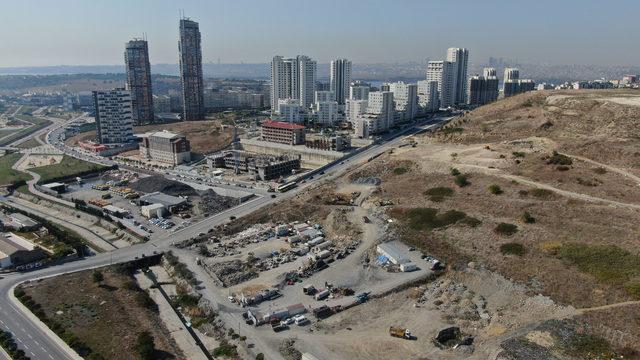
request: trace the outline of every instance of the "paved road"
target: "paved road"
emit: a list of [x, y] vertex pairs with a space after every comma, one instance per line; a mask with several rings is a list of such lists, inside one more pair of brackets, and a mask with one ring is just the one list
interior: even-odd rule
[[168, 250], [173, 242], [180, 241], [195, 236], [201, 232], [205, 233], [210, 229], [230, 221], [230, 216], [239, 217], [244, 216], [271, 203], [288, 199], [296, 195], [313, 184], [332, 179], [341, 175], [354, 164], [364, 162], [371, 157], [380, 154], [389, 149], [396, 146], [408, 136], [412, 135], [426, 128], [434, 127], [451, 118], [438, 118], [429, 120], [418, 126], [409, 127], [397, 133], [393, 136], [388, 136], [385, 142], [374, 146], [346, 160], [337, 163], [326, 169], [324, 175], [315, 177], [313, 181], [309, 180], [297, 188], [273, 198], [269, 196], [260, 196], [236, 207], [210, 217], [172, 234], [168, 234], [143, 244], [139, 244], [96, 255], [82, 260], [42, 269], [26, 273], [15, 273], [6, 275], [4, 279], [0, 279], [0, 309], [2, 326], [14, 333], [20, 347], [26, 351], [28, 355], [35, 359], [74, 359], [75, 354], [69, 353], [66, 345], [60, 343], [60, 339], [47, 333], [47, 329], [42, 329], [39, 324], [28, 317], [11, 299], [11, 294], [13, 287], [22, 282], [105, 266], [112, 264], [130, 261], [137, 257], [151, 254], [155, 251], [161, 251]]

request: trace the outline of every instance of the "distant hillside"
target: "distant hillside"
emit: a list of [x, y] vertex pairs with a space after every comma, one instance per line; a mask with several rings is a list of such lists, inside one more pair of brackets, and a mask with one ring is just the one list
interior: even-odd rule
[[516, 141], [532, 137], [548, 139], [555, 144], [556, 149], [573, 153], [597, 160], [640, 169], [640, 110], [640, 91], [628, 90], [614, 90], [588, 91], [555, 91], [533, 92], [505, 99], [479, 108], [467, 114], [451, 125], [449, 130], [439, 135], [443, 140], [465, 144]]

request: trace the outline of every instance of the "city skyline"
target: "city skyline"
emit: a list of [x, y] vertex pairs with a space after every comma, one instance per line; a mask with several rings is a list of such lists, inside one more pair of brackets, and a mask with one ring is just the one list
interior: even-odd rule
[[[168, 1], [138, 1], [133, 4], [118, 0], [107, 3], [67, 0], [54, 3], [38, 3], [39, 12], [33, 13], [34, 1], [14, 2], [5, 5], [0, 20], [0, 42], [4, 47], [0, 67], [71, 65], [119, 65], [122, 42], [146, 33], [149, 43], [150, 63], [155, 64], [171, 64], [179, 62], [175, 47], [178, 36], [175, 26], [180, 8], [201, 25], [203, 63], [268, 63], [274, 54], [305, 54], [324, 64], [338, 57], [350, 58], [354, 63], [386, 63], [422, 61], [441, 57], [441, 49], [453, 46], [467, 47], [474, 54], [469, 61], [476, 63], [483, 62], [491, 56], [549, 64], [630, 65], [640, 63], [640, 49], [626, 46], [640, 4], [630, 1], [619, 1], [615, 7], [597, 1], [581, 1], [578, 8], [569, 2], [561, 4], [544, 1], [523, 5], [500, 1], [478, 3], [464, 0], [453, 4], [407, 0], [389, 4], [375, 0], [363, 4], [352, 2], [346, 4], [330, 1], [322, 7], [313, 7], [313, 17], [293, 16], [311, 10], [309, 3], [284, 0], [266, 3], [250, 0], [232, 3], [220, 1], [213, 2], [189, 1], [177, 5]], [[581, 19], [597, 12], [601, 21], [584, 23]], [[443, 31], [442, 23], [456, 20], [456, 27]], [[277, 36], [281, 41], [263, 41], [270, 36]], [[101, 13], [99, 17], [85, 16], [90, 13]], [[385, 22], [391, 24], [387, 27], [376, 26]], [[297, 31], [282, 31], [293, 26]], [[74, 21], [63, 21], [70, 16]]]

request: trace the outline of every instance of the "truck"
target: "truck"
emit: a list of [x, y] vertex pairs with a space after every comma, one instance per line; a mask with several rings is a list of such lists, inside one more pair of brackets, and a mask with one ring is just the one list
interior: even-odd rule
[[392, 326], [389, 329], [389, 334], [393, 337], [401, 338], [410, 340], [413, 339], [413, 336], [409, 330], [405, 328], [401, 328]]
[[319, 292], [315, 294], [314, 298], [318, 301], [322, 300], [326, 298], [330, 295], [330, 291], [325, 289], [326, 290], [319, 291]]

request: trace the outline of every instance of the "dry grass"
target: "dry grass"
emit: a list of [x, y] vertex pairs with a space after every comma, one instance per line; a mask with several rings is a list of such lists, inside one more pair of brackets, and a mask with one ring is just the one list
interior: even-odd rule
[[[105, 279], [101, 287], [92, 281], [92, 270], [45, 279], [24, 287], [25, 292], [32, 297], [35, 302], [41, 305], [47, 317], [59, 322], [93, 350], [107, 359], [135, 359], [135, 344], [138, 333], [148, 330], [154, 338], [158, 358], [169, 359], [181, 357], [181, 353], [157, 315], [153, 311], [143, 307], [136, 301], [137, 286], [131, 286], [132, 278], [118, 273], [112, 270], [103, 271]], [[71, 291], [60, 291], [65, 288]]]
[[[134, 133], [141, 133], [153, 131], [169, 130], [186, 136], [190, 143], [193, 152], [201, 154], [207, 154], [215, 152], [225, 148], [231, 143], [232, 137], [232, 130], [228, 127], [223, 130], [219, 121], [215, 120], [213, 121], [181, 122], [163, 124], [149, 125], [134, 127]], [[65, 143], [71, 146], [76, 146], [79, 141], [95, 140], [96, 136], [96, 131], [91, 131], [78, 134], [66, 140]]]

